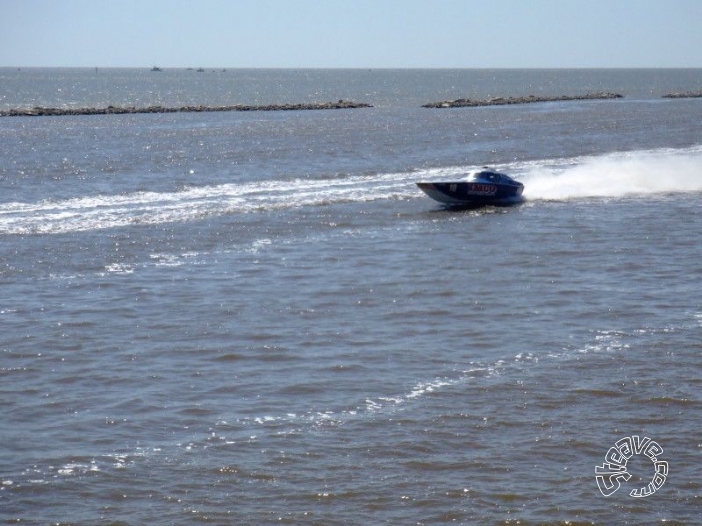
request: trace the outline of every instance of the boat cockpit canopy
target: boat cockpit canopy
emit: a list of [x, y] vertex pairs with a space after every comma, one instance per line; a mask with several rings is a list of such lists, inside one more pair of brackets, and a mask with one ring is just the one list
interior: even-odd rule
[[481, 170], [473, 172], [469, 175], [469, 180], [478, 180], [484, 182], [489, 182], [497, 184], [502, 183], [516, 183], [513, 179], [506, 175], [492, 170]]

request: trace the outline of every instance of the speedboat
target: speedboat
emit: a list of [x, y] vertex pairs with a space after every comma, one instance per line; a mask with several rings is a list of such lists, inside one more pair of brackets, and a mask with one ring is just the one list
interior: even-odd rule
[[471, 172], [464, 180], [444, 182], [416, 182], [417, 186], [430, 197], [443, 204], [453, 207], [465, 207], [487, 205], [507, 205], [519, 202], [524, 189], [524, 185], [508, 176], [488, 168]]

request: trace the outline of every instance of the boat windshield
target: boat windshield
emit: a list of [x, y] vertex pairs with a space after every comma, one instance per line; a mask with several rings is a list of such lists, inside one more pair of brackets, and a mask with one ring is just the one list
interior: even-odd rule
[[473, 172], [469, 175], [469, 180], [474, 180], [487, 181], [497, 183], [501, 182], [503, 178], [507, 177], [496, 172], [485, 170], [481, 171]]
[[503, 184], [512, 185], [519, 185], [519, 183], [510, 177], [504, 174], [491, 170], [480, 170], [469, 173], [467, 180], [472, 181], [486, 183]]

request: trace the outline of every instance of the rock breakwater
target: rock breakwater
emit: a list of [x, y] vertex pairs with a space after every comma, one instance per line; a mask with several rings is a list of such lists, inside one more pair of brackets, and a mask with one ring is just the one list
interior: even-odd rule
[[124, 107], [108, 106], [104, 108], [62, 108], [40, 107], [13, 109], [0, 111], [0, 117], [15, 116], [65, 116], [98, 115], [138, 114], [153, 113], [217, 112], [240, 111], [280, 111], [345, 109], [368, 108], [373, 106], [369, 104], [342, 100], [335, 102], [307, 103], [286, 104], [252, 105], [208, 106], [203, 105], [172, 107], [166, 107], [158, 105], [143, 107], [134, 107], [130, 106]]
[[673, 99], [686, 98], [702, 98], [702, 90], [697, 92], [693, 92], [673, 93], [663, 95], [663, 98]]
[[532, 103], [589, 100], [598, 100], [623, 98], [623, 95], [617, 93], [601, 92], [599, 93], [590, 93], [582, 95], [569, 96], [565, 95], [561, 96], [538, 96], [532, 95], [517, 97], [499, 97], [488, 99], [477, 100], [468, 98], [428, 103], [421, 106], [425, 108], [450, 108], [475, 107], [526, 104]]

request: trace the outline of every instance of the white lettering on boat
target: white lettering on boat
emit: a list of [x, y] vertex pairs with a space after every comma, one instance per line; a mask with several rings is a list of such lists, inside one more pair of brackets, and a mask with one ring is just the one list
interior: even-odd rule
[[471, 194], [482, 195], [494, 195], [498, 188], [494, 185], [488, 184], [472, 183], [467, 186], [467, 193]]

